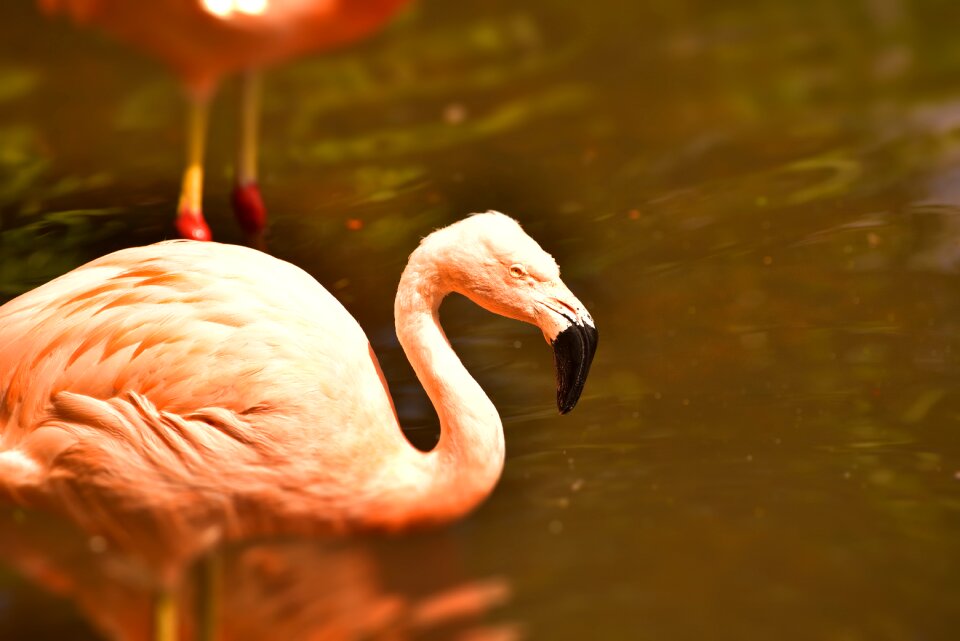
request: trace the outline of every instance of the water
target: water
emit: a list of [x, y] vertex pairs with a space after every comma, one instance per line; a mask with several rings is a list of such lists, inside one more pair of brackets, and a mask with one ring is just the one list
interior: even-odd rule
[[[426, 448], [436, 439], [437, 423], [392, 334], [392, 295], [406, 256], [423, 234], [474, 210], [509, 211], [559, 260], [566, 281], [596, 317], [603, 338], [584, 397], [571, 416], [556, 416], [550, 353], [535, 329], [491, 316], [458, 299], [444, 304], [443, 321], [463, 359], [500, 408], [508, 435], [505, 475], [491, 499], [464, 523], [406, 539], [362, 541], [331, 551], [319, 543], [285, 542], [254, 547], [253, 571], [239, 550], [225, 561], [238, 572], [261, 572], [226, 598], [225, 619], [257, 618], [266, 630], [320, 630], [323, 613], [296, 619], [281, 601], [300, 584], [312, 595], [358, 594], [351, 607], [374, 620], [385, 595], [411, 605], [461, 589], [470, 614], [408, 630], [410, 638], [452, 638], [469, 628], [533, 639], [820, 639], [832, 641], [953, 640], [960, 620], [960, 399], [957, 395], [960, 239], [960, 46], [954, 34], [960, 7], [944, 1], [776, 2], [485, 1], [452, 3], [425, 0], [384, 35], [347, 53], [299, 62], [268, 75], [263, 156], [264, 194], [272, 213], [270, 252], [306, 268], [340, 298], [371, 336], [412, 441]], [[109, 250], [169, 237], [178, 182], [182, 130], [176, 86], [158, 67], [101, 38], [36, 18], [30, 6], [1, 8], [0, 131], [0, 293], [8, 298]], [[103, 638], [83, 616], [110, 586], [86, 580], [54, 597], [11, 570], [0, 578], [0, 637], [7, 639]], [[228, 83], [215, 107], [205, 207], [221, 240], [240, 241], [227, 208], [236, 90]], [[300, 573], [274, 590], [268, 580], [290, 566]]]

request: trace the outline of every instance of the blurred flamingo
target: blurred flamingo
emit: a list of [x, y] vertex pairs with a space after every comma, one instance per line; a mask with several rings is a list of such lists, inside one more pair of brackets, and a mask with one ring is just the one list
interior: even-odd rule
[[[82, 529], [138, 556], [166, 585], [174, 585], [183, 566], [221, 540], [277, 534], [389, 531], [455, 519], [477, 506], [493, 489], [504, 464], [504, 436], [497, 410], [457, 357], [439, 324], [439, 303], [451, 292], [460, 293], [492, 312], [537, 325], [555, 351], [560, 412], [569, 412], [580, 397], [596, 347], [597, 333], [589, 313], [561, 280], [556, 262], [509, 217], [488, 211], [429, 234], [411, 255], [400, 279], [394, 310], [398, 338], [439, 417], [442, 432], [436, 448], [424, 454], [405, 440], [378, 362], [362, 329], [334, 297], [302, 270], [251, 248], [178, 240], [118, 251], [80, 267], [0, 307], [0, 493], [21, 504], [64, 514]], [[159, 612], [170, 611], [170, 598], [161, 598]]]
[[80, 24], [94, 24], [121, 40], [160, 59], [179, 75], [185, 88], [188, 105], [188, 131], [187, 154], [175, 228], [184, 239], [211, 240], [211, 233], [202, 213], [203, 159], [210, 100], [222, 75], [242, 70], [239, 143], [232, 204], [239, 223], [248, 234], [259, 235], [266, 225], [266, 215], [257, 180], [257, 142], [261, 82], [259, 69], [307, 52], [334, 49], [371, 35], [411, 0], [155, 0], [147, 3], [130, 0], [37, 0], [46, 14], [67, 13]]

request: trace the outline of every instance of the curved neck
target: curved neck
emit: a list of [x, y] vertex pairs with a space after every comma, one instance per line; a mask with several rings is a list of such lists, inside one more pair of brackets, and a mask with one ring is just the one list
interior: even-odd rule
[[439, 416], [441, 434], [437, 446], [427, 454], [418, 453], [416, 463], [421, 470], [419, 486], [416, 490], [423, 520], [444, 520], [458, 516], [472, 509], [492, 491], [502, 471], [504, 459], [504, 439], [501, 421], [495, 407], [461, 362], [448, 341], [439, 323], [439, 305], [450, 290], [444, 284], [436, 258], [422, 247], [415, 251], [402, 275], [395, 303], [395, 318], [397, 334], [404, 351]]

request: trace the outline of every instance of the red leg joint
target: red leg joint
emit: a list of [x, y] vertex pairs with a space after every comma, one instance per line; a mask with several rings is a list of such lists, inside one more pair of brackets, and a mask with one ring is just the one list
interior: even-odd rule
[[257, 234], [263, 231], [266, 225], [266, 210], [260, 192], [258, 184], [254, 182], [247, 182], [235, 186], [232, 196], [232, 204], [236, 218], [243, 230], [249, 234]]
[[212, 234], [208, 225], [199, 211], [187, 209], [180, 212], [175, 223], [176, 228], [181, 238], [202, 241], [208, 241], [212, 240]]

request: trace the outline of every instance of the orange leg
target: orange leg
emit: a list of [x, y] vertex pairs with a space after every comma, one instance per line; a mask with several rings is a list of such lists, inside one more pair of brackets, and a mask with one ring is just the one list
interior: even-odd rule
[[248, 234], [259, 235], [266, 227], [266, 212], [257, 181], [257, 156], [261, 84], [261, 73], [257, 70], [247, 70], [241, 77], [240, 129], [238, 143], [238, 153], [235, 183], [232, 200], [235, 215], [240, 225]]
[[202, 213], [203, 169], [203, 161], [210, 100], [207, 93], [188, 96], [188, 107], [187, 165], [183, 177], [176, 227], [181, 237], [189, 239], [208, 241], [213, 237]]
[[174, 593], [168, 589], [162, 589], [156, 597], [154, 609], [153, 641], [177, 641], [178, 637], [179, 624], [178, 610]]

